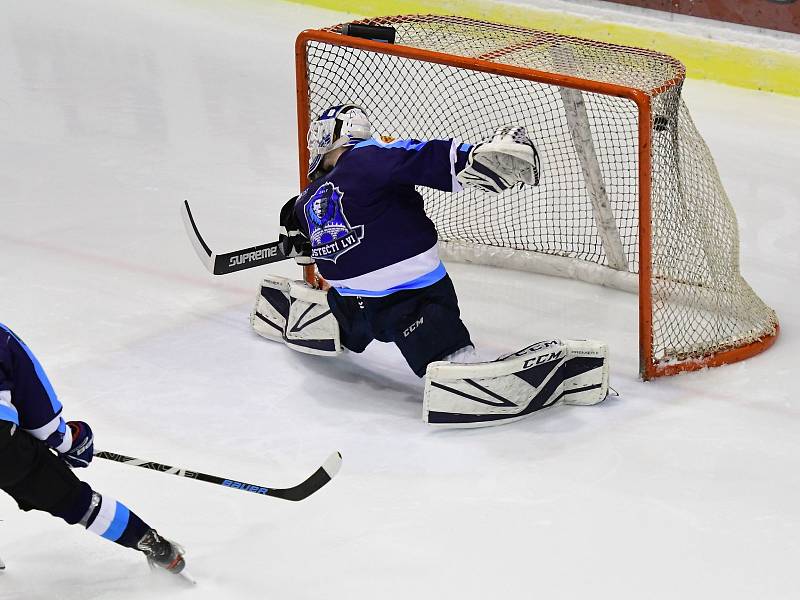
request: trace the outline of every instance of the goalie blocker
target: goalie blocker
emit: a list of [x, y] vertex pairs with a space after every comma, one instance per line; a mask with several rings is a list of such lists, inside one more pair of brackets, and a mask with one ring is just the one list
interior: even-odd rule
[[433, 425], [456, 427], [477, 427], [501, 424], [515, 421], [560, 402], [565, 404], [588, 405], [599, 403], [607, 396], [609, 379], [607, 358], [608, 350], [604, 343], [588, 340], [549, 340], [536, 343], [518, 352], [501, 357], [492, 362], [461, 364], [441, 361], [429, 364], [426, 372], [422, 419]]

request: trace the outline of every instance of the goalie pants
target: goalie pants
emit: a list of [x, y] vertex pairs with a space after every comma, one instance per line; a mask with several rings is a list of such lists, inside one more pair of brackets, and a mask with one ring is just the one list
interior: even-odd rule
[[416, 375], [422, 378], [429, 363], [440, 360], [458, 350], [472, 344], [469, 333], [461, 320], [456, 293], [449, 275], [445, 275], [441, 280], [427, 287], [413, 290], [402, 290], [383, 297], [342, 296], [333, 288], [327, 295], [329, 305], [340, 327], [342, 345], [355, 352], [362, 352], [374, 340], [395, 343]]
[[[109, 524], [105, 527], [106, 516], [103, 509], [104, 504], [115, 509], [120, 504], [109, 498], [104, 498], [94, 492], [88, 484], [79, 480], [63, 460], [51, 451], [46, 444], [7, 421], [0, 420], [0, 488], [11, 496], [23, 511], [39, 510], [63, 519], [70, 524], [81, 523], [104, 537], [124, 546], [135, 548], [138, 541], [149, 528], [138, 516], [123, 506], [119, 513], [127, 519], [125, 523], [121, 523], [115, 510]], [[102, 523], [103, 531], [98, 530]]]

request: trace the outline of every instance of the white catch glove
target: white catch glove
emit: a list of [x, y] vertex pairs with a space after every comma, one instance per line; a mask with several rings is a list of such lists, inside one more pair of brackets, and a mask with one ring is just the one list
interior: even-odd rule
[[530, 185], [538, 185], [541, 171], [539, 155], [523, 126], [505, 126], [496, 130], [490, 140], [476, 145], [471, 150], [465, 168], [457, 174], [457, 179], [463, 186], [475, 186], [489, 192], [499, 193], [518, 183]]

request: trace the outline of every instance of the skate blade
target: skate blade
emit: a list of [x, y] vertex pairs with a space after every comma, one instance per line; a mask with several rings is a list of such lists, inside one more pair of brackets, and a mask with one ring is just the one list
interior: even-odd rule
[[176, 575], [183, 580], [189, 585], [194, 586], [192, 585], [197, 585], [197, 580], [188, 573], [185, 568], [181, 572]]
[[170, 581], [174, 583], [186, 586], [193, 586], [197, 584], [197, 581], [189, 574], [185, 568], [180, 573], [173, 573], [156, 566], [150, 565], [151, 576], [158, 578], [159, 580]]

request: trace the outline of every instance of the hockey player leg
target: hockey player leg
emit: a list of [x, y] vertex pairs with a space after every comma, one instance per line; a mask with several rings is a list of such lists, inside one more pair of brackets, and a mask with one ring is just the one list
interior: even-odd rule
[[0, 487], [17, 501], [22, 510], [40, 510], [62, 519], [69, 524], [81, 524], [88, 530], [104, 538], [123, 546], [142, 551], [159, 566], [175, 574], [181, 571], [184, 564], [182, 548], [156, 536], [158, 541], [143, 547], [142, 543], [155, 531], [123, 504], [114, 499], [96, 492], [87, 484], [78, 479], [62, 458], [52, 453], [44, 443], [9, 423], [0, 421]]
[[251, 314], [250, 322], [255, 332], [265, 338], [280, 342], [284, 342], [284, 333], [286, 326], [286, 320], [289, 314], [289, 291], [291, 280], [278, 276], [269, 276], [261, 282], [255, 306]]
[[606, 345], [595, 342], [575, 342], [573, 356], [570, 343], [558, 340], [546, 340], [491, 362], [468, 364], [459, 364], [441, 361], [430, 364], [426, 372], [422, 419], [431, 424], [455, 427], [476, 427], [501, 424], [518, 420], [544, 408], [551, 406], [568, 396], [574, 404], [590, 404], [598, 402], [605, 397], [608, 387], [608, 371], [605, 363]]
[[111, 497], [94, 491], [86, 484], [82, 483], [82, 492], [76, 501], [63, 505], [59, 511], [52, 513], [71, 524], [79, 523], [89, 531], [122, 546], [140, 551], [144, 553], [151, 567], [160, 567], [174, 574], [180, 573], [185, 565], [183, 548], [163, 538], [124, 504]]
[[72, 524], [80, 524], [89, 531], [117, 544], [144, 553], [151, 567], [162, 568], [174, 574], [180, 573], [185, 565], [184, 555], [185, 551], [181, 546], [164, 538], [125, 505], [113, 498], [92, 490], [87, 484], [81, 482], [81, 490], [77, 498], [70, 502], [62, 504], [53, 514]]
[[289, 296], [290, 303], [284, 335], [284, 339], [288, 347], [301, 352], [318, 355], [329, 356], [335, 356], [341, 352], [340, 332], [338, 323], [329, 306], [327, 298], [328, 291], [313, 288], [301, 281], [294, 281], [290, 283]]

